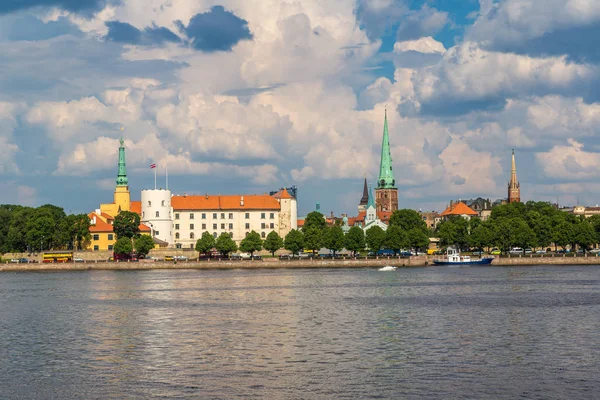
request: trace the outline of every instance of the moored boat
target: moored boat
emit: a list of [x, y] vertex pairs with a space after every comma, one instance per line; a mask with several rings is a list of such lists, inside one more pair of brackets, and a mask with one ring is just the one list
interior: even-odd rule
[[473, 259], [469, 256], [461, 256], [459, 251], [453, 247], [448, 247], [444, 258], [438, 259], [434, 259], [433, 262], [436, 265], [447, 265], [451, 266], [460, 265], [489, 265], [493, 261], [493, 257], [486, 257], [478, 259]]

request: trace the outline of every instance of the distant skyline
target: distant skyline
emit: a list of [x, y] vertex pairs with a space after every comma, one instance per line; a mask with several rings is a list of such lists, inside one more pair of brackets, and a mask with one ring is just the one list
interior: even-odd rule
[[87, 212], [111, 200], [116, 178], [119, 137], [125, 139], [130, 190], [135, 200], [142, 189], [155, 187], [151, 163], [157, 163], [159, 184], [164, 181], [164, 165], [169, 165], [169, 188], [175, 193], [243, 194], [263, 193], [285, 186], [298, 185], [298, 214], [304, 215], [320, 203], [322, 212], [354, 215], [362, 195], [364, 175], [373, 187], [378, 174], [384, 111], [387, 106], [390, 144], [400, 207], [442, 211], [451, 199], [477, 197], [506, 198], [514, 147], [522, 199], [593, 205], [600, 203], [600, 49], [595, 42], [600, 32], [600, 2], [577, 0], [340, 0], [182, 1], [160, 0], [32, 0], [0, 4], [0, 126], [0, 202], [29, 205], [56, 204], [72, 212]]

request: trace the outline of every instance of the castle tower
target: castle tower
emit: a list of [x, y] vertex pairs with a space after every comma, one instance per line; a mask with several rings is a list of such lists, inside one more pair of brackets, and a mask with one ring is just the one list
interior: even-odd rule
[[514, 148], [512, 152], [512, 157], [511, 176], [510, 181], [508, 184], [508, 203], [520, 202], [520, 184], [517, 179], [516, 170], [516, 165], [515, 161]]
[[386, 109], [384, 121], [384, 127], [382, 144], [379, 176], [377, 183], [377, 187], [375, 191], [376, 195], [376, 212], [385, 211], [392, 212], [398, 209], [398, 190], [395, 184], [392, 167], [392, 159], [390, 150], [387, 120], [387, 111]]
[[152, 190], [142, 190], [141, 195], [141, 209], [142, 211], [141, 222], [152, 228], [152, 236], [173, 245], [173, 226], [174, 224], [172, 216], [171, 197], [171, 191], [162, 189], [154, 189]]
[[369, 194], [369, 189], [368, 189], [366, 177], [365, 178], [364, 183], [363, 194], [358, 207], [358, 211], [359, 215], [362, 212], [366, 211], [367, 203], [368, 205], [370, 197]]
[[117, 214], [122, 211], [130, 211], [130, 194], [128, 186], [128, 180], [126, 172], [125, 149], [124, 145], [124, 141], [121, 137], [120, 141], [119, 154], [118, 170], [118, 174], [116, 182], [116, 186], [114, 194], [114, 203], [117, 208]]

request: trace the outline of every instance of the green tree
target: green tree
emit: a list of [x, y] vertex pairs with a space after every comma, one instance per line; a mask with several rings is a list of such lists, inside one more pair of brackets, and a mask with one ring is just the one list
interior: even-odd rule
[[384, 246], [386, 239], [386, 234], [384, 230], [378, 226], [373, 226], [366, 231], [365, 240], [367, 245], [370, 250], [376, 253]]
[[336, 225], [330, 228], [328, 228], [324, 231], [323, 240], [323, 246], [327, 248], [332, 252], [335, 257], [336, 252], [341, 251], [344, 247], [344, 233], [341, 227]]
[[301, 231], [292, 229], [286, 236], [284, 240], [284, 248], [289, 251], [296, 255], [303, 249], [304, 245], [304, 237]]
[[150, 251], [154, 248], [154, 241], [152, 237], [148, 235], [141, 235], [136, 239], [135, 240], [135, 249], [138, 255], [143, 257], [147, 256]]
[[520, 247], [524, 249], [528, 247], [534, 247], [536, 242], [536, 237], [534, 232], [527, 224], [522, 218], [514, 218], [511, 220], [512, 224], [511, 231], [511, 244], [515, 246]]
[[113, 228], [114, 232], [118, 238], [133, 238], [138, 236], [139, 234], [140, 216], [136, 213], [128, 211], [121, 211], [115, 218], [113, 224]]
[[354, 226], [349, 229], [349, 230], [345, 237], [345, 248], [350, 251], [352, 251], [355, 256], [357, 252], [363, 250], [365, 247], [365, 238], [364, 231], [360, 227]]
[[308, 213], [304, 221], [303, 230], [304, 231], [306, 231], [306, 229], [311, 227], [315, 227], [321, 230], [325, 228], [327, 226], [326, 221], [323, 214], [319, 212], [315, 211]]
[[304, 245], [304, 249], [310, 250], [314, 253], [320, 249], [322, 245], [322, 241], [323, 231], [326, 228], [321, 228], [314, 225], [307, 227], [303, 227]]
[[395, 256], [401, 250], [409, 247], [410, 245], [408, 241], [408, 238], [404, 230], [400, 226], [396, 225], [394, 226], [388, 226], [388, 229], [386, 231], [386, 247], [394, 251]]
[[202, 235], [197, 241], [195, 245], [195, 250], [199, 252], [199, 256], [203, 253], [207, 253], [211, 251], [215, 246], [215, 240], [213, 235], [208, 232], [204, 231]]
[[251, 253], [251, 257], [253, 257], [253, 252], [261, 250], [263, 246], [263, 242], [259, 234], [253, 230], [241, 241], [240, 246], [240, 251]]
[[61, 228], [64, 237], [62, 240], [65, 245], [69, 248], [75, 249], [82, 249], [86, 243], [90, 242], [91, 236], [89, 231], [90, 225], [90, 218], [85, 214], [70, 214], [62, 221]]
[[588, 221], [582, 221], [575, 226], [575, 230], [574, 241], [579, 247], [585, 251], [590, 248], [592, 244], [596, 243], [596, 237], [595, 233], [594, 228]]
[[575, 233], [574, 229], [573, 224], [565, 220], [559, 223], [555, 228], [553, 234], [553, 240], [556, 246], [559, 246], [565, 249], [567, 245], [573, 243], [575, 238]]
[[237, 251], [238, 247], [231, 237], [229, 233], [223, 232], [216, 240], [215, 247], [224, 257], [228, 257], [229, 253]]
[[488, 248], [493, 244], [494, 240], [493, 233], [488, 223], [483, 223], [471, 230], [470, 241], [472, 246], [478, 249]]
[[404, 231], [408, 231], [414, 228], [417, 228], [421, 230], [425, 233], [427, 232], [427, 227], [421, 216], [417, 211], [408, 209], [403, 209], [394, 211], [390, 217], [389, 226], [400, 226]]
[[407, 232], [408, 240], [411, 247], [416, 250], [421, 249], [427, 249], [429, 246], [429, 237], [419, 228], [416, 227]]
[[267, 236], [265, 241], [264, 241], [263, 245], [266, 250], [270, 251], [273, 256], [275, 255], [275, 252], [283, 247], [283, 240], [276, 231], [271, 231]]
[[113, 250], [115, 254], [120, 255], [128, 255], [132, 253], [133, 252], [133, 248], [131, 239], [127, 237], [122, 237], [116, 240]]

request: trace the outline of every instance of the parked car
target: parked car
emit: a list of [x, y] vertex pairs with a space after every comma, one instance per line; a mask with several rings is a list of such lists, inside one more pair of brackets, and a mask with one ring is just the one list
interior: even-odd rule
[[541, 249], [539, 250], [538, 250], [534, 253], [539, 254], [547, 254], [547, 253], [545, 249]]
[[492, 248], [492, 249], [490, 253], [492, 255], [499, 255], [501, 254], [501, 250], [499, 248], [496, 247]]
[[262, 256], [260, 255], [255, 255], [251, 257], [253, 260], [262, 260]]
[[174, 258], [175, 261], [188, 261], [188, 257], [184, 255], [176, 255]]
[[281, 254], [279, 257], [280, 260], [289, 260], [293, 258], [293, 255], [289, 254]]
[[74, 259], [73, 257], [73, 262], [77, 263], [81, 263], [86, 261], [83, 258], [79, 257], [75, 257]]
[[589, 250], [589, 253], [593, 254], [597, 254], [600, 253], [600, 248], [596, 249], [593, 249]]
[[522, 255], [524, 251], [522, 248], [518, 247], [513, 247], [509, 252], [510, 255]]
[[530, 248], [526, 248], [524, 251], [525, 254], [532, 254], [532, 249]]
[[484, 254], [485, 254], [483, 250], [476, 250], [472, 252], [472, 255], [481, 256]]

